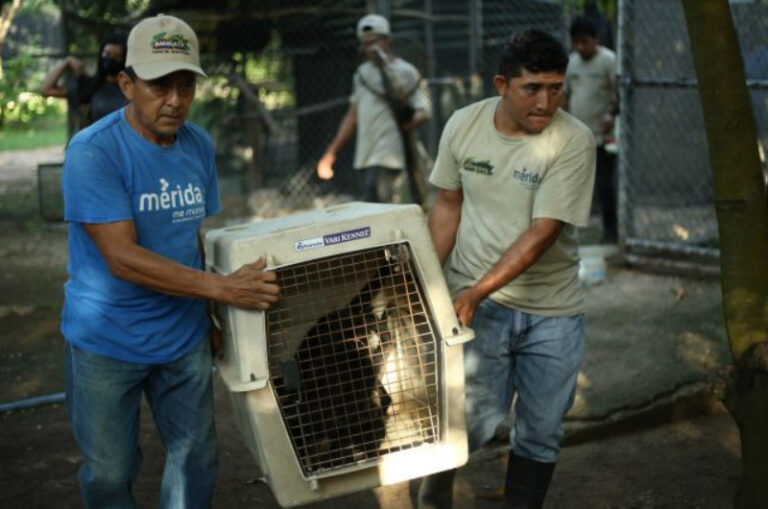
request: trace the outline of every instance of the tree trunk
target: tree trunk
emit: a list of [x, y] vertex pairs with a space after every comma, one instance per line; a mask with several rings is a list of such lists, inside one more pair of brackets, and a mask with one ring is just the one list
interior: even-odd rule
[[682, 0], [695, 64], [713, 174], [716, 209], [720, 240], [722, 296], [727, 334], [735, 363], [725, 401], [739, 427], [742, 445], [743, 478], [737, 508], [764, 508], [768, 497], [768, 360], [768, 234], [768, 212], [765, 187], [757, 148], [757, 134], [736, 33], [734, 28], [728, 0]]
[[9, 31], [14, 18], [21, 6], [21, 0], [13, 0], [9, 3], [3, 2], [0, 11], [0, 80], [3, 80], [3, 67], [2, 52], [5, 40]]

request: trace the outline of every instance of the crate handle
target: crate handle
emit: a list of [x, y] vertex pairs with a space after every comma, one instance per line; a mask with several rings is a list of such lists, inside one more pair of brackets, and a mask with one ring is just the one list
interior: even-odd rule
[[228, 390], [232, 392], [246, 392], [254, 390], [259, 390], [267, 387], [268, 382], [268, 378], [257, 378], [255, 374], [251, 372], [249, 381], [242, 381], [238, 379], [232, 366], [225, 362], [219, 359], [216, 359], [215, 366], [225, 384]]
[[461, 327], [461, 329], [454, 327], [452, 331], [454, 335], [449, 337], [444, 338], [444, 343], [449, 346], [453, 346], [458, 345], [465, 343], [474, 339], [475, 335], [474, 330], [468, 327]]
[[242, 382], [238, 383], [228, 384], [228, 389], [232, 392], [248, 392], [248, 391], [264, 389], [267, 385], [268, 380], [265, 378], [258, 379], [253, 377], [250, 382]]

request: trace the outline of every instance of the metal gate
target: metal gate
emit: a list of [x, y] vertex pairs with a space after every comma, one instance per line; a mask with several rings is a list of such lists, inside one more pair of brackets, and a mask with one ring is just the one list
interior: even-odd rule
[[[719, 258], [717, 223], [713, 203], [712, 176], [696, 78], [683, 9], [679, 0], [621, 0], [619, 7], [619, 54], [621, 85], [621, 152], [619, 174], [620, 229], [629, 261], [653, 255], [669, 261], [678, 260], [704, 265], [710, 264]], [[761, 160], [768, 135], [768, 3], [764, 0], [731, 0], [731, 8], [739, 38], [759, 134], [757, 142], [761, 148]]]

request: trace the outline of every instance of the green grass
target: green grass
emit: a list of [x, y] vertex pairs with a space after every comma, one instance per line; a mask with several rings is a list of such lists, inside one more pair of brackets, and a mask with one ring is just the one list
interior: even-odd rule
[[5, 151], [31, 149], [56, 145], [62, 145], [66, 143], [67, 137], [66, 123], [63, 121], [44, 125], [24, 127], [23, 129], [15, 127], [5, 127], [0, 130], [0, 152]]

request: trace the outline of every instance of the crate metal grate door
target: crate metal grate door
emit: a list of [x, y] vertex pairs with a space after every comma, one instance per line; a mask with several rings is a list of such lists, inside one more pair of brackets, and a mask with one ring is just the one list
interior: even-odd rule
[[271, 383], [289, 436], [304, 476], [308, 478], [334, 474], [351, 467], [374, 462], [386, 454], [439, 441], [437, 340], [422, 289], [416, 276], [407, 243], [399, 243], [301, 263], [276, 269], [283, 297], [267, 314], [267, 342]]

